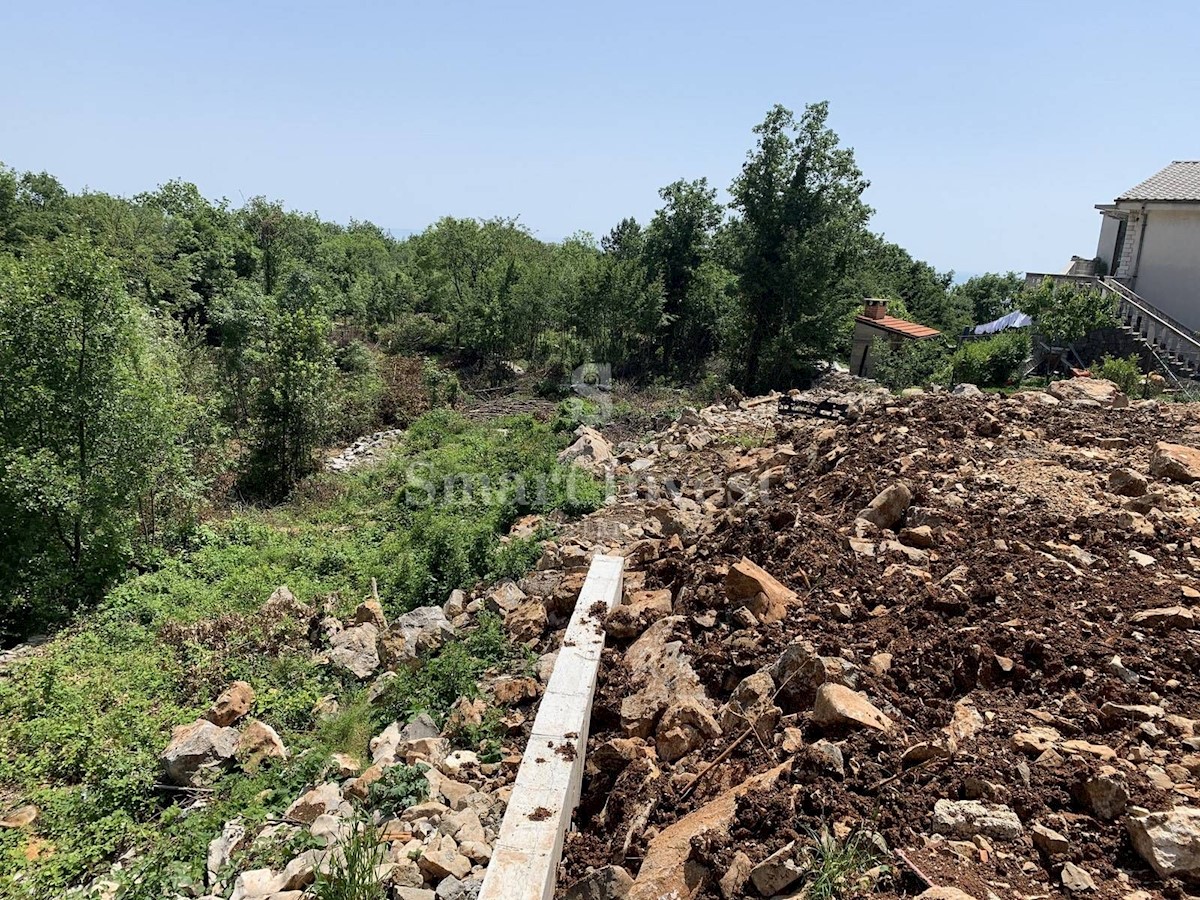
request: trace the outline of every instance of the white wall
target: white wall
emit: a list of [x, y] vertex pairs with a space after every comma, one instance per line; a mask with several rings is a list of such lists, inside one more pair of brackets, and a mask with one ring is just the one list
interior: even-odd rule
[[[1114, 260], [1116, 243], [1119, 229], [1120, 221], [1116, 216], [1102, 215], [1102, 223], [1096, 256], [1100, 258], [1111, 267]], [[1107, 270], [1102, 274], [1109, 274]]]
[[1194, 330], [1200, 330], [1200, 205], [1184, 209], [1151, 208], [1145, 215], [1143, 239], [1133, 289], [1152, 304]]

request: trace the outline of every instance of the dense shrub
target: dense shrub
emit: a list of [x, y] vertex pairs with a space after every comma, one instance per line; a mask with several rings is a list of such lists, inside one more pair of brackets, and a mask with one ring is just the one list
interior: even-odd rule
[[899, 390], [912, 386], [924, 386], [932, 383], [945, 368], [949, 357], [946, 347], [940, 340], [904, 341], [894, 346], [890, 342], [876, 338], [869, 352], [874, 361], [874, 379], [893, 390]]
[[398, 316], [395, 322], [380, 329], [379, 340], [381, 347], [389, 353], [403, 355], [415, 355], [438, 352], [450, 347], [450, 327], [445, 323], [425, 314], [403, 313]]
[[957, 383], [967, 382], [982, 386], [1001, 387], [1013, 381], [1018, 375], [1021, 367], [1028, 357], [1030, 345], [1028, 334], [1023, 331], [1009, 331], [981, 340], [964, 343], [951, 357], [951, 371], [953, 380]]
[[1092, 371], [1094, 376], [1114, 382], [1124, 393], [1131, 395], [1140, 392], [1143, 378], [1139, 358], [1136, 353], [1124, 358], [1105, 354], [1099, 364], [1093, 367]]

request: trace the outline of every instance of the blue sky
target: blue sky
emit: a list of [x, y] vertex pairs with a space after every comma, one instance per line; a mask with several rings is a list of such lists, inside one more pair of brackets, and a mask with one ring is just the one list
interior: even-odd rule
[[393, 229], [418, 229], [442, 216], [516, 216], [543, 238], [554, 240], [579, 229], [602, 233], [627, 214], [646, 222], [657, 205], [656, 189], [678, 178], [705, 177], [724, 190], [752, 144], [751, 128], [776, 101], [799, 111], [807, 101], [830, 100], [831, 122], [869, 177], [875, 228], [942, 270], [1060, 270], [1072, 254], [1092, 255], [1099, 226], [1093, 204], [1107, 201], [1175, 158], [1200, 158], [1200, 19], [1192, 2], [854, 2], [474, 3], [44, 2], [0, 8], [0, 160], [18, 169], [49, 170], [69, 186], [129, 194], [181, 176], [212, 197], [266, 196], [334, 220], [367, 219]]

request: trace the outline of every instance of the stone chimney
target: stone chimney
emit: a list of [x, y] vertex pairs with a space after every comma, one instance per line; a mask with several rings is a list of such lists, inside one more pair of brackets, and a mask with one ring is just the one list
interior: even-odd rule
[[865, 310], [864, 314], [866, 318], [877, 320], [884, 318], [887, 313], [887, 308], [888, 300], [877, 298], [865, 298]]

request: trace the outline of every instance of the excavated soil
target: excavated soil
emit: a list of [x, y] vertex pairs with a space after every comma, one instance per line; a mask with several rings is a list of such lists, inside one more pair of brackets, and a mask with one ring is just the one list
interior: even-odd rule
[[[1086, 780], [1107, 772], [1125, 783], [1131, 807], [1200, 806], [1200, 769], [1186, 772], [1180, 762], [1200, 749], [1191, 720], [1200, 720], [1200, 632], [1131, 624], [1138, 610], [1200, 603], [1189, 590], [1200, 585], [1197, 494], [1189, 487], [1149, 476], [1148, 495], [1133, 499], [1109, 493], [1108, 474], [1122, 466], [1147, 474], [1150, 451], [1159, 439], [1200, 447], [1200, 413], [1195, 406], [1145, 404], [1122, 410], [1044, 404], [1035, 396], [971, 398], [935, 394], [870, 407], [854, 424], [779, 420], [774, 442], [796, 448], [780, 484], [715, 516], [712, 527], [646, 565], [645, 588], [672, 590], [678, 636], [716, 711], [745, 677], [770, 668], [793, 640], [810, 640], [819, 654], [852, 663], [857, 688], [896, 723], [892, 730], [832, 733], [812, 722], [811, 698], [777, 700], [783, 715], [769, 735], [751, 735], [686, 794], [694, 778], [734, 741], [740, 728], [707, 740], [673, 764], [649, 757], [600, 769], [591, 756], [622, 733], [620, 702], [640, 687], [622, 660], [630, 642], [609, 640], [593, 710], [583, 797], [564, 857], [560, 892], [592, 867], [618, 863], [636, 877], [648, 843], [661, 830], [751, 776], [793, 757], [791, 772], [772, 790], [741, 796], [733, 828], [693, 843], [691, 859], [708, 873], [696, 896], [720, 898], [717, 882], [739, 850], [755, 864], [791, 840], [806, 841], [821, 830], [870, 829], [883, 837], [893, 855], [872, 896], [895, 897], [918, 893], [930, 884], [958, 887], [975, 897], [1041, 897], [1065, 893], [1058, 875], [1067, 859], [1088, 870], [1101, 898], [1184, 896], [1184, 885], [1161, 881], [1132, 850], [1121, 819], [1101, 820], [1081, 792]], [[933, 807], [943, 797], [1008, 805], [1026, 831], [1016, 840], [953, 841], [933, 836]], [[800, 596], [782, 622], [761, 625], [725, 596], [725, 573], [746, 556]], [[930, 524], [933, 546], [918, 550], [854, 519], [879, 491], [899, 479], [913, 490], [905, 524]], [[938, 738], [964, 699], [982, 715], [982, 727], [948, 756], [917, 764], [901, 763], [906, 749]], [[1044, 757], [1017, 749], [1013, 735], [1037, 726], [1056, 729], [1061, 739]], [[1034, 848], [1028, 829], [1040, 822], [1068, 839], [1069, 853], [1048, 859]], [[1104, 703], [1161, 706], [1167, 714], [1148, 724], [1100, 715]], [[732, 454], [717, 447], [678, 460], [684, 470], [726, 466]], [[810, 745], [822, 738], [836, 743], [845, 764], [840, 775]], [[787, 728], [797, 729], [804, 746], [785, 751]]]

